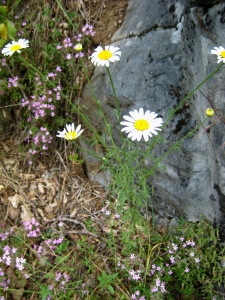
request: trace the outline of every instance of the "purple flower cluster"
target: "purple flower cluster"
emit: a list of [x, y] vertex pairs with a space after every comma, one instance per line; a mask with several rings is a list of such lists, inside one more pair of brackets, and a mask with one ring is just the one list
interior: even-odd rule
[[18, 85], [18, 81], [19, 77], [17, 76], [13, 78], [9, 78], [8, 81], [8, 87], [9, 89], [13, 87], [17, 87]]
[[[30, 96], [30, 99], [22, 99], [22, 106], [28, 108], [32, 115], [28, 118], [28, 122], [31, 122], [33, 118], [36, 120], [46, 118], [44, 117], [49, 116], [54, 117], [56, 108], [54, 103], [56, 102], [54, 101], [58, 101], [61, 99], [60, 90], [61, 92], [61, 87], [60, 82], [56, 83], [56, 87], [51, 90], [51, 89], [43, 88], [41, 87], [45, 84], [40, 80], [39, 76], [35, 78], [36, 82], [36, 90], [35, 95]], [[50, 80], [51, 79], [55, 80], [58, 73], [49, 73], [46, 78], [46, 80]]]
[[55, 250], [56, 246], [57, 245], [61, 244], [64, 239], [63, 237], [59, 237], [58, 239], [53, 239], [55, 240], [49, 239], [45, 241], [46, 245], [48, 245], [48, 246], [51, 250]]
[[95, 32], [93, 30], [93, 26], [88, 24], [87, 24], [82, 27], [82, 31], [84, 35], [89, 36], [87, 35], [94, 36], [95, 34]]
[[174, 243], [172, 242], [168, 244], [167, 249], [167, 253], [168, 253], [167, 257], [168, 261], [165, 265], [166, 266], [153, 264], [150, 269], [149, 276], [156, 278], [155, 285], [151, 287], [151, 293], [167, 293], [165, 286], [166, 284], [165, 282], [160, 280], [160, 277], [163, 277], [165, 281], [171, 276], [176, 275], [176, 268], [179, 268], [179, 270], [182, 270], [182, 277], [186, 273], [190, 272], [191, 267], [199, 268], [200, 258], [196, 256], [197, 251], [195, 248], [195, 242], [191, 240], [186, 240], [182, 237], [177, 237], [178, 243]]
[[81, 286], [81, 291], [83, 295], [86, 295], [90, 292], [86, 289], [86, 285], [84, 282]]
[[[101, 210], [102, 213], [107, 216], [110, 216], [111, 214], [110, 210], [107, 209], [107, 207], [103, 207]], [[114, 219], [118, 219], [116, 220], [120, 219], [120, 214], [116, 213], [114, 216]]]
[[140, 291], [136, 291], [135, 293], [131, 295], [131, 299], [138, 300], [145, 300], [146, 299], [145, 296], [140, 296]]
[[165, 282], [161, 282], [161, 281], [158, 277], [155, 282], [155, 286], [153, 286], [151, 290], [153, 294], [154, 293], [161, 291], [159, 292], [163, 293], [167, 293], [166, 289], [165, 288]]
[[65, 271], [64, 273], [58, 272], [60, 273], [56, 273], [55, 276], [55, 281], [59, 283], [60, 285], [60, 289], [64, 291], [65, 293], [65, 288], [67, 283], [68, 283], [70, 279], [70, 275], [69, 277]]
[[30, 219], [32, 220], [23, 223], [25, 230], [28, 231], [27, 236], [28, 237], [38, 237], [42, 234], [40, 234], [40, 229], [39, 224], [35, 219], [35, 218]]
[[63, 41], [62, 45], [59, 45], [55, 48], [58, 50], [62, 49], [66, 60], [71, 60], [72, 58], [76, 58], [75, 59], [84, 57], [84, 52], [80, 51], [77, 51], [76, 48], [77, 43], [83, 43], [83, 42], [87, 36], [94, 36], [95, 34], [95, 32], [93, 30], [93, 26], [88, 24], [84, 25], [81, 30], [82, 33], [79, 33], [72, 38], [74, 39], [72, 39], [69, 37], [63, 40]]
[[10, 280], [11, 279], [7, 279], [7, 275], [5, 274], [3, 270], [7, 267], [13, 267], [15, 266], [17, 270], [22, 271], [25, 269], [24, 265], [26, 262], [26, 260], [22, 257], [18, 257], [17, 253], [17, 249], [8, 245], [7, 245], [2, 248], [3, 253], [1, 257], [0, 258], [0, 263], [2, 267], [0, 267], [0, 287], [2, 287], [4, 292], [6, 290], [9, 288]]
[[128, 272], [131, 277], [128, 277], [129, 280], [132, 280], [130, 279], [137, 281], [137, 280], [141, 280], [141, 276], [140, 275], [141, 271], [139, 270], [135, 271], [133, 270], [129, 270]]
[[[44, 117], [48, 114], [49, 114], [52, 116], [56, 115], [55, 114], [55, 107], [53, 104], [49, 104], [52, 102], [52, 98], [51, 97], [47, 98], [46, 95], [42, 95], [44, 96], [39, 96], [37, 99], [35, 96], [31, 96], [30, 99], [31, 100], [26, 99], [22, 99], [22, 107], [27, 106], [28, 110], [30, 110], [33, 114], [35, 119], [43, 118]], [[32, 117], [28, 118], [28, 122], [31, 122], [31, 118]]]
[[14, 228], [10, 228], [10, 231], [5, 231], [7, 232], [0, 233], [0, 237], [1, 241], [2, 241], [6, 240], [11, 233], [12, 233], [13, 229]]
[[[128, 280], [133, 280], [137, 282], [140, 281], [142, 282], [143, 280], [141, 276], [141, 270], [137, 270], [131, 269], [131, 265], [130, 267], [129, 265], [127, 269], [124, 264], [121, 264], [121, 262], [118, 262], [117, 265], [121, 269], [126, 271], [128, 278]], [[145, 300], [145, 296], [141, 296], [140, 293], [140, 291], [136, 291], [135, 293], [131, 295], [131, 299], [141, 300]], [[132, 262], [132, 266], [134, 269], [134, 265], [137, 260], [135, 253], [130, 255], [130, 259]]]
[[[44, 127], [40, 127], [39, 131], [37, 134], [33, 133], [30, 129], [28, 139], [26, 140], [30, 141], [32, 140], [35, 146], [35, 149], [30, 149], [29, 151], [28, 158], [32, 157], [31, 156], [31, 155], [35, 155], [37, 152], [36, 148], [37, 149], [41, 150], [39, 151], [44, 151], [48, 150], [49, 146], [50, 143], [51, 145], [52, 140], [52, 136], [51, 136], [49, 131]], [[30, 162], [32, 163], [32, 159]], [[41, 153], [42, 155], [42, 152]]]
[[[38, 153], [44, 154], [41, 152], [48, 150], [53, 138], [50, 134], [46, 127], [39, 125], [46, 123], [48, 117], [53, 118], [55, 115], [56, 109], [56, 105], [61, 99], [61, 86], [59, 78], [58, 79], [59, 75], [62, 70], [60, 66], [57, 66], [55, 72], [51, 72], [47, 74], [45, 81], [51, 81], [56, 86], [51, 89], [46, 88], [46, 83], [41, 80], [39, 76], [35, 77], [35, 90], [34, 95], [30, 96], [29, 99], [22, 99], [22, 106], [27, 108], [30, 114], [27, 120], [31, 125], [32, 130], [30, 130], [26, 140], [28, 143], [32, 143], [31, 149], [29, 151], [27, 157], [30, 165], [32, 162], [32, 156]], [[37, 133], [38, 127], [39, 129]]]
[[39, 257], [40, 257], [47, 254], [49, 249], [54, 250], [55, 250], [56, 246], [60, 244], [61, 244], [64, 239], [63, 237], [59, 237], [59, 238], [52, 239], [48, 239], [43, 242], [39, 245], [34, 244], [33, 247], [37, 252]]
[[4, 252], [2, 256], [0, 258], [0, 262], [2, 262], [6, 264], [4, 265], [10, 266], [11, 264], [13, 254], [16, 253], [17, 249], [13, 247], [11, 249], [7, 244], [4, 248], [3, 246], [3, 252]]

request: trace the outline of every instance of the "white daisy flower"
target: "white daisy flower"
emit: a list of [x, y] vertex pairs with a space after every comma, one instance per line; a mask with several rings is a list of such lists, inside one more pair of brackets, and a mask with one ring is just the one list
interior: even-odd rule
[[144, 140], [147, 142], [152, 135], [153, 134], [157, 135], [158, 134], [156, 130], [162, 130], [158, 127], [162, 126], [163, 121], [162, 118], [157, 118], [158, 115], [154, 112], [150, 112], [148, 109], [144, 114], [144, 112], [143, 108], [140, 108], [139, 111], [136, 110], [129, 112], [130, 116], [123, 116], [123, 117], [126, 121], [121, 122], [120, 124], [126, 126], [120, 131], [126, 131], [124, 132], [129, 133], [128, 136], [133, 141], [135, 140], [140, 141], [143, 135]]
[[78, 125], [78, 126], [75, 130], [74, 123], [70, 124], [67, 124], [63, 131], [62, 132], [58, 131], [57, 131], [59, 134], [55, 136], [62, 138], [65, 138], [67, 140], [74, 140], [78, 138], [82, 133], [85, 130], [79, 130], [81, 129], [81, 125]]
[[215, 48], [211, 50], [211, 54], [213, 54], [217, 55], [217, 59], [218, 59], [217, 63], [220, 63], [222, 61], [224, 64], [225, 62], [225, 49], [221, 46], [219, 47], [215, 47]]
[[120, 60], [121, 52], [119, 47], [109, 46], [105, 46], [105, 50], [100, 46], [98, 46], [95, 50], [95, 52], [90, 56], [92, 63], [96, 66], [104, 66], [109, 67], [109, 62], [113, 62], [118, 61]]
[[24, 39], [19, 39], [18, 42], [14, 41], [13, 41], [5, 46], [2, 50], [2, 54], [5, 56], [10, 56], [15, 52], [20, 52], [18, 53], [22, 52], [19, 50], [29, 47], [29, 41]]

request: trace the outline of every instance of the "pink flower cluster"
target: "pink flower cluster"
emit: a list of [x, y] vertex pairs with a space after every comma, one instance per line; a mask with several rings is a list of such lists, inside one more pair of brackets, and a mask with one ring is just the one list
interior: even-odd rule
[[71, 37], [70, 39], [69, 37], [63, 40], [63, 44], [56, 47], [56, 49], [60, 50], [60, 49], [64, 50], [65, 53], [64, 54], [66, 59], [69, 60], [73, 58], [75, 58], [75, 59], [84, 57], [84, 52], [80, 51], [76, 51], [75, 46], [76, 48], [77, 43], [83, 43], [83, 42], [87, 36], [94, 36], [95, 34], [95, 32], [93, 30], [93, 26], [88, 24], [86, 24], [86, 25], [82, 27], [82, 33], [80, 33], [74, 36], [72, 41]]
[[9, 78], [8, 81], [8, 87], [9, 89], [13, 87], [17, 87], [18, 85], [18, 78], [19, 80], [18, 76], [17, 76], [13, 78]]
[[146, 299], [145, 296], [140, 296], [140, 291], [136, 291], [135, 293], [131, 295], [131, 299], [138, 300], [145, 300]]
[[164, 293], [165, 293], [167, 292], [165, 288], [165, 282], [160, 282], [162, 281], [158, 278], [157, 278], [155, 283], [155, 287], [154, 285], [151, 290], [153, 294], [154, 293], [161, 291], [159, 292]]
[[13, 247], [11, 249], [11, 247], [7, 245], [2, 248], [3, 252], [2, 256], [0, 258], [0, 263], [5, 267], [0, 267], [0, 277], [2, 277], [0, 283], [0, 287], [2, 287], [4, 292], [6, 290], [9, 288], [10, 280], [5, 277], [6, 275], [3, 270], [4, 270], [6, 265], [7, 267], [12, 266], [14, 269], [14, 265], [20, 271], [24, 270], [24, 265], [26, 261], [23, 257], [20, 257], [16, 256], [17, 249]]
[[89, 36], [87, 35], [94, 36], [95, 34], [95, 32], [93, 30], [93, 26], [88, 24], [87, 24], [82, 27], [82, 31], [84, 35]]
[[[35, 145], [43, 150], [48, 150], [48, 146], [46, 146], [52, 142], [52, 136], [50, 136], [50, 132], [44, 127], [40, 127], [40, 131], [33, 137], [33, 141]], [[33, 152], [32, 154], [34, 154]]]
[[[56, 108], [54, 103], [55, 101], [59, 101], [61, 99], [60, 90], [61, 92], [61, 87], [60, 82], [56, 83], [56, 87], [51, 90], [44, 87], [46, 85], [40, 80], [40, 76], [35, 78], [36, 84], [36, 88], [35, 95], [30, 96], [30, 99], [22, 99], [22, 105], [23, 107], [27, 107], [28, 109], [32, 114], [32, 116], [28, 118], [28, 122], [31, 122], [33, 118], [36, 120], [46, 118], [44, 117], [49, 116], [54, 117]], [[46, 80], [52, 80], [50, 79], [56, 80], [58, 73], [49, 72], [51, 73], [47, 74]], [[56, 69], [57, 72], [61, 72], [61, 68], [58, 66]], [[41, 87], [43, 86], [44, 88]]]
[[56, 246], [57, 245], [61, 244], [64, 239], [63, 237], [59, 237], [59, 238], [45, 240], [44, 242], [39, 245], [34, 245], [34, 250], [36, 250], [38, 254], [39, 257], [45, 255], [49, 252], [49, 247], [51, 250], [55, 250]]
[[61, 288], [64, 292], [65, 290], [66, 285], [69, 281], [70, 279], [70, 275], [69, 277], [65, 271], [64, 273], [58, 272], [60, 273], [56, 273], [55, 276], [55, 282], [59, 283], [60, 285], [60, 290]]
[[32, 220], [23, 223], [25, 230], [28, 231], [27, 236], [28, 237], [38, 237], [42, 234], [40, 234], [40, 229], [39, 224], [35, 219], [35, 218], [30, 219]]
[[1, 241], [2, 241], [6, 240], [11, 233], [12, 233], [13, 229], [11, 228], [10, 227], [10, 231], [5, 231], [7, 232], [0, 233], [0, 237]]
[[61, 244], [64, 239], [65, 238], [61, 237], [60, 238], [52, 240], [53, 239], [49, 239], [45, 241], [46, 245], [48, 245], [49, 248], [53, 250], [55, 250], [56, 246], [57, 245]]
[[33, 133], [30, 129], [29, 133], [29, 137], [28, 135], [27, 140], [28, 142], [33, 141], [34, 145], [34, 149], [29, 149], [27, 157], [29, 161], [29, 164], [32, 164], [32, 156], [38, 153], [39, 151], [42, 155], [44, 153], [41, 151], [47, 151], [49, 148], [49, 144], [51, 144], [53, 137], [51, 136], [49, 131], [44, 127], [40, 127], [39, 132], [37, 133]]
[[4, 247], [3, 248], [4, 253], [3, 254], [1, 258], [0, 256], [0, 262], [2, 262], [6, 264], [8, 266], [12, 265], [11, 264], [12, 256], [15, 252], [16, 254], [17, 249], [13, 247], [11, 248], [7, 245]]
[[129, 270], [129, 272], [128, 272], [131, 277], [127, 278], [129, 279], [136, 280], [140, 280], [141, 278], [140, 273], [142, 272], [139, 270], [135, 271], [133, 270]]

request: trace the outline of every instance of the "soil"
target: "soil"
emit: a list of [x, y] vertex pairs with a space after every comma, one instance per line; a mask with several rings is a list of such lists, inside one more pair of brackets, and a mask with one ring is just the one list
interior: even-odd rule
[[90, 10], [90, 14], [93, 20], [94, 28], [96, 32], [95, 36], [93, 38], [93, 42], [97, 45], [102, 44], [103, 46], [107, 45], [111, 43], [111, 38], [114, 33], [122, 24], [124, 20], [126, 11], [128, 4], [129, 0], [98, 0], [94, 1], [86, 1], [87, 5], [87, 10]]

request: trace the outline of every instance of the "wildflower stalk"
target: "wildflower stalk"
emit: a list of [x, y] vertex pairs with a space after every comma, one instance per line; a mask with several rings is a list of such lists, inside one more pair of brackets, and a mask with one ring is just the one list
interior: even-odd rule
[[[192, 96], [200, 87], [214, 75], [221, 69], [224, 64], [222, 64], [224, 63], [220, 64], [218, 68], [215, 70], [207, 77], [194, 89], [189, 93], [183, 99], [173, 111], [172, 109], [172, 111], [166, 120], [163, 124], [162, 129], [162, 131], [175, 114], [182, 106], [188, 98]], [[145, 154], [138, 165], [137, 164], [137, 168], [141, 166], [145, 159], [148, 155], [149, 153], [157, 143], [161, 136], [161, 133], [159, 133], [152, 144], [147, 149]]]
[[64, 15], [67, 19], [70, 24], [77, 33], [77, 28], [78, 27], [74, 26], [74, 24], [71, 20], [67, 13], [66, 12], [63, 8], [60, 2], [58, 1], [60, 0], [56, 0], [56, 1], [58, 5], [62, 11]]
[[155, 251], [153, 250], [164, 243], [161, 243], [157, 244], [150, 249], [150, 242], [149, 240], [148, 251], [148, 256], [147, 258], [145, 270], [144, 281], [146, 284], [146, 278], [148, 274], [148, 269], [152, 255], [153, 251]]
[[150, 170], [150, 171], [146, 173], [145, 177], [147, 178], [148, 176], [152, 175], [160, 162], [167, 156], [180, 146], [180, 145], [183, 141], [189, 137], [190, 137], [205, 123], [208, 119], [207, 117], [200, 125], [196, 126], [193, 130], [189, 132], [182, 138], [173, 145], [166, 153], [156, 160], [155, 164], [154, 165]]
[[[119, 107], [119, 103], [116, 93], [114, 85], [111, 74], [109, 68], [110, 67], [106, 67], [108, 75], [109, 75], [110, 82], [112, 87], [115, 101], [116, 107], [116, 116], [119, 122], [120, 125], [121, 115]], [[121, 124], [120, 126], [120, 132], [121, 130]]]
[[[114, 149], [118, 148], [116, 146], [113, 138], [111, 129], [106, 119], [103, 111], [98, 100], [97, 100], [93, 86], [90, 80], [85, 67], [84, 66], [83, 62], [82, 61], [82, 65], [85, 76], [87, 80], [92, 93], [93, 98], [95, 103], [106, 126], [107, 131], [109, 135], [111, 141]], [[120, 162], [121, 162], [120, 158], [117, 152], [117, 161]], [[104, 147], [107, 149], [107, 146]]]
[[191, 97], [200, 87], [214, 75], [219, 71], [224, 64], [222, 64], [224, 63], [220, 64], [218, 68], [215, 70], [207, 77], [194, 89], [187, 95], [183, 98], [183, 99], [178, 105], [170, 114], [166, 121], [164, 123], [162, 127], [162, 131], [164, 129], [167, 124], [178, 110], [180, 109], [187, 99]]
[[102, 159], [103, 158], [90, 151], [83, 148], [76, 144], [75, 143], [74, 141], [75, 146], [80, 150], [80, 151], [85, 152], [98, 159]]
[[[119, 106], [119, 102], [117, 97], [115, 88], [112, 77], [110, 72], [109, 67], [106, 67], [107, 71], [109, 77], [113, 92], [116, 106], [116, 116], [118, 120], [119, 124], [119, 129], [121, 141], [125, 140], [123, 138], [123, 137], [121, 129], [122, 127], [120, 123], [121, 119], [121, 114]], [[124, 148], [123, 155], [124, 157], [125, 155], [125, 150]]]

